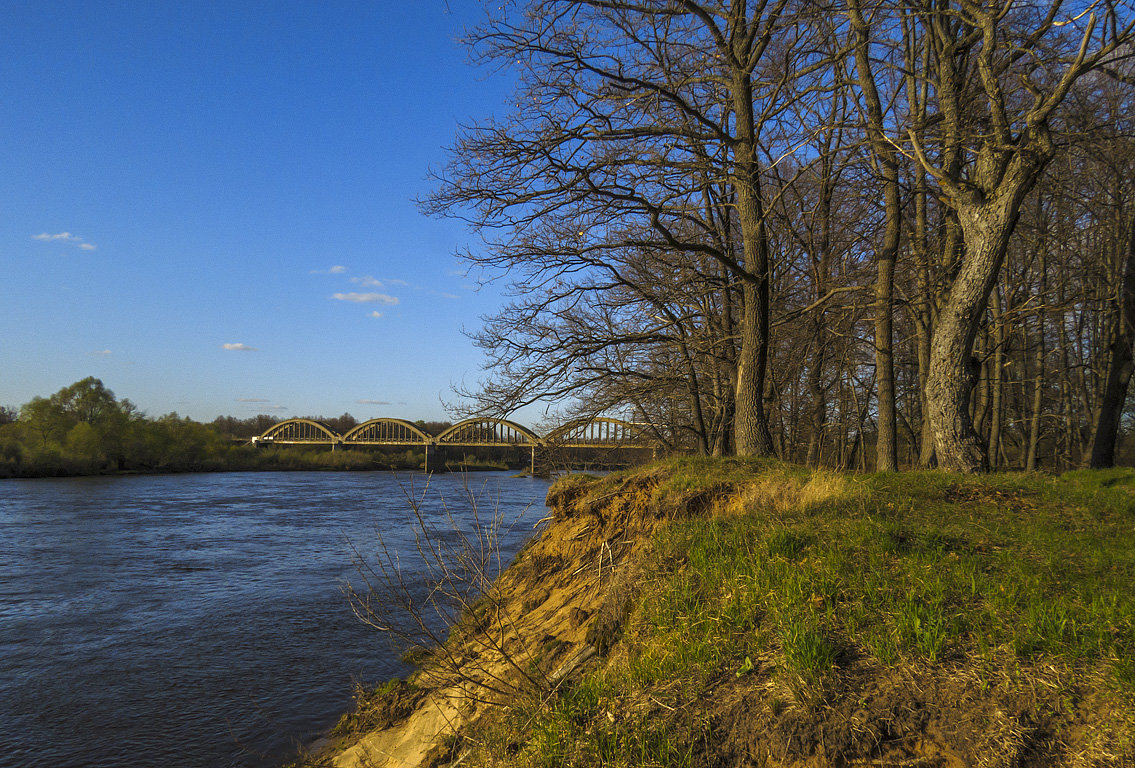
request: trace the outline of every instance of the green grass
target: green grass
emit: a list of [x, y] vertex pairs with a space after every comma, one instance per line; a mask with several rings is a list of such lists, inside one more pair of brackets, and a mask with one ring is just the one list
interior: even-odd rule
[[[654, 607], [643, 612], [644, 638], [658, 638], [669, 657], [688, 656], [693, 671], [708, 667], [761, 629], [769, 630], [764, 641], [780, 648], [790, 669], [813, 687], [837, 661], [842, 642], [888, 665], [915, 658], [933, 662], [974, 654], [1011, 653], [1022, 658], [1044, 655], [1071, 661], [1114, 661], [1118, 681], [1128, 681], [1130, 665], [1121, 662], [1135, 653], [1135, 473], [1126, 470], [1107, 473], [1075, 473], [1056, 479], [1026, 475], [967, 478], [932, 472], [850, 477], [851, 492], [774, 514], [756, 506], [733, 518], [681, 520], [663, 531], [657, 542], [659, 575], [652, 586]], [[713, 627], [711, 639], [693, 633], [692, 645], [719, 645], [722, 651], [687, 653], [669, 645], [686, 627]]]
[[510, 764], [557, 768], [572, 766], [671, 766], [679, 768], [696, 764], [687, 729], [676, 729], [670, 723], [641, 711], [629, 711], [617, 697], [618, 690], [603, 675], [591, 675], [569, 688], [548, 708], [535, 714], [521, 710], [513, 715], [530, 725], [527, 743], [509, 760]]
[[718, 500], [729, 497], [733, 491], [752, 482], [756, 476], [774, 477], [783, 484], [790, 485], [806, 481], [810, 474], [806, 469], [763, 458], [732, 458], [676, 457], [647, 466], [614, 472], [598, 478], [588, 475], [567, 475], [557, 480], [550, 491], [550, 499], [557, 496], [587, 502], [601, 503], [630, 486], [641, 487], [649, 491], [649, 503], [660, 512], [668, 513], [687, 506], [691, 500], [701, 497]]
[[[1121, 470], [1105, 473], [1075, 472], [1058, 479], [1024, 474], [972, 478], [929, 472], [847, 477], [848, 492], [774, 512], [757, 501], [735, 517], [678, 521], [663, 530], [657, 539], [653, 581], [639, 614], [638, 649], [628, 668], [636, 684], [647, 685], [679, 675], [693, 680], [714, 673], [722, 663], [738, 665], [751, 650], [770, 650], [782, 653], [784, 673], [798, 691], [821, 688], [825, 677], [847, 651], [866, 654], [886, 666], [914, 660], [936, 663], [972, 655], [1010, 654], [1023, 659], [1044, 656], [1109, 664], [1118, 682], [1129, 687], [1135, 638], [1135, 471]], [[672, 463], [674, 474], [659, 485], [670, 494], [726, 485], [739, 489], [763, 475], [784, 473], [806, 483], [807, 470], [761, 462], [685, 460]]]
[[680, 515], [657, 531], [636, 604], [618, 647], [607, 662], [547, 705], [523, 712], [512, 735], [516, 765], [699, 765], [693, 750], [708, 726], [682, 717], [716, 680], [764, 685], [767, 709], [776, 715], [792, 702], [806, 710], [838, 695], [840, 674], [856, 663], [882, 668], [970, 665], [974, 669], [1018, 670], [1052, 664], [1069, 671], [1089, 671], [1127, 702], [1135, 697], [1135, 471], [1073, 472], [1057, 478], [1025, 474], [967, 477], [938, 472], [839, 476], [766, 461], [682, 459], [594, 480], [570, 480], [573, 497], [602, 501], [622, 490], [639, 495], [649, 487], [653, 504], [673, 509], [704, 494], [718, 494], [717, 515]]

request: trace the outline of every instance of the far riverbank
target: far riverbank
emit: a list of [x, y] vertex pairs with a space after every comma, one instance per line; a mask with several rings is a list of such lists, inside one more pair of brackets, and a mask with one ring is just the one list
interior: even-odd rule
[[[0, 462], [0, 479], [16, 479], [177, 474], [214, 472], [314, 471], [424, 471], [424, 456], [421, 451], [406, 450], [395, 453], [384, 453], [361, 450], [296, 449], [292, 448], [238, 446], [215, 456], [186, 462], [172, 461], [147, 466], [127, 464], [120, 468], [109, 466], [105, 460], [91, 461], [56, 453], [31, 457], [24, 461]], [[528, 462], [485, 459], [467, 457], [461, 460], [447, 461], [442, 468], [430, 467], [431, 472], [528, 471]]]

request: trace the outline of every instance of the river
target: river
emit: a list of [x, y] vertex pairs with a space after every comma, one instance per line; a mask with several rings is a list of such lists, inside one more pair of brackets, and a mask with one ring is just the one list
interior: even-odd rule
[[427, 489], [421, 474], [270, 472], [0, 481], [0, 766], [182, 766], [259, 768], [278, 764], [328, 728], [351, 704], [355, 680], [371, 685], [408, 671], [386, 637], [355, 619], [342, 589], [345, 581], [359, 582], [352, 552], [374, 553], [380, 534], [414, 576], [413, 527], [407, 492], [420, 499], [424, 518], [445, 523], [444, 504], [461, 521], [469, 520], [468, 487], [482, 516], [496, 508], [511, 525], [501, 548], [507, 557], [516, 551], [545, 512], [546, 481], [497, 473], [433, 476]]

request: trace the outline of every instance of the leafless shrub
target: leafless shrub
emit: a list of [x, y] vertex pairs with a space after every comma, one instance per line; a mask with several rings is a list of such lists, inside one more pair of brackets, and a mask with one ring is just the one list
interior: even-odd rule
[[434, 686], [460, 685], [471, 700], [488, 703], [547, 688], [548, 681], [525, 646], [517, 640], [514, 611], [510, 611], [496, 578], [507, 566], [501, 544], [520, 519], [507, 520], [497, 497], [485, 502], [485, 489], [471, 489], [466, 477], [458, 501], [441, 498], [440, 512], [426, 501], [431, 488], [428, 479], [419, 493], [413, 483], [402, 487], [410, 514], [413, 545], [401, 548], [380, 530], [376, 530], [377, 546], [369, 556], [352, 543], [359, 581], [343, 585], [354, 614], [365, 624], [389, 635], [405, 658], [413, 658], [422, 671], [421, 682]]

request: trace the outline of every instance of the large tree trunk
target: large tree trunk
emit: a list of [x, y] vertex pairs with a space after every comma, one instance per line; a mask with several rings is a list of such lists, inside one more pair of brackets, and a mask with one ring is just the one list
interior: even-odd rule
[[[743, 283], [744, 309], [741, 326], [741, 338], [737, 366], [737, 384], [734, 408], [734, 435], [736, 454], [742, 456], [771, 456], [775, 451], [764, 408], [764, 387], [767, 365], [768, 341], [768, 324], [767, 281], [761, 286], [747, 280]], [[764, 301], [759, 297], [764, 292]]]
[[939, 463], [945, 468], [969, 472], [987, 469], [987, 453], [970, 420], [968, 402], [974, 383], [973, 345], [978, 323], [997, 278], [1023, 200], [1056, 150], [1050, 131], [1050, 121], [1079, 78], [1097, 66], [1121, 46], [1126, 46], [1133, 27], [1112, 25], [1099, 40], [1093, 36], [1102, 17], [1091, 14], [1082, 31], [1077, 52], [1066, 61], [1056, 79], [1046, 67], [1022, 68], [1010, 65], [1019, 58], [1032, 56], [1046, 48], [1045, 36], [1066, 34], [1057, 21], [1061, 3], [1053, 0], [1046, 15], [1024, 36], [1012, 34], [1008, 13], [1011, 5], [949, 2], [927, 6], [919, 21], [935, 49], [932, 80], [941, 118], [942, 139], [932, 162], [919, 138], [911, 134], [913, 152], [928, 173], [937, 179], [943, 202], [956, 211], [966, 250], [932, 338], [928, 396]]
[[998, 276], [1023, 200], [1039, 173], [1038, 166], [1015, 160], [996, 191], [988, 200], [956, 201], [958, 219], [965, 245], [965, 256], [942, 309], [932, 338], [930, 368], [927, 385], [927, 396], [939, 465], [947, 469], [965, 472], [987, 471], [989, 466], [986, 447], [974, 429], [970, 416], [969, 399], [977, 379], [979, 365], [972, 354], [980, 320]]
[[745, 273], [742, 277], [743, 313], [737, 363], [738, 373], [735, 407], [734, 437], [736, 453], [742, 456], [770, 456], [775, 452], [764, 406], [764, 393], [770, 336], [770, 259], [759, 172], [753, 111], [752, 82], [747, 74], [737, 73], [732, 84], [737, 136], [741, 137], [734, 149], [734, 185], [745, 260]]
[[1091, 448], [1087, 463], [1090, 468], [1107, 468], [1114, 465], [1116, 440], [1120, 421], [1135, 363], [1133, 359], [1133, 343], [1135, 339], [1135, 216], [1131, 221], [1126, 242], [1126, 257], [1115, 311], [1118, 316], [1114, 322], [1108, 352], [1108, 363], [1102, 395], [1096, 412], [1092, 431]]

